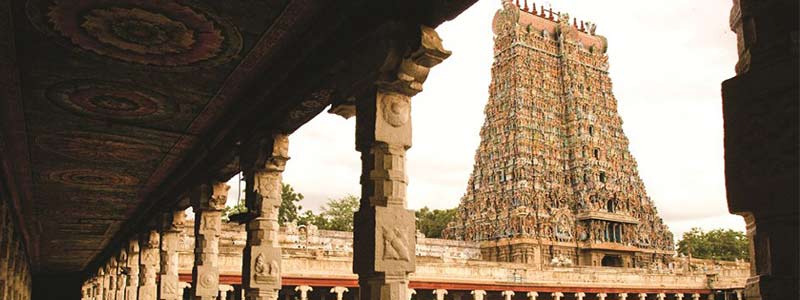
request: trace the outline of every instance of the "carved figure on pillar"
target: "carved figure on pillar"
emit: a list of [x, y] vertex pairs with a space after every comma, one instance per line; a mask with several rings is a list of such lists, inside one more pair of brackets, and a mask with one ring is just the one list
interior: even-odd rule
[[378, 300], [403, 300], [407, 298], [409, 273], [415, 271], [415, 220], [413, 211], [406, 209], [406, 197], [407, 177], [405, 169], [405, 153], [411, 146], [411, 97], [420, 91], [430, 69], [451, 54], [441, 46], [441, 40], [433, 29], [422, 26], [416, 33], [418, 48], [408, 49], [406, 42], [398, 42], [386, 55], [384, 66], [374, 87], [370, 87], [356, 99], [356, 149], [362, 154], [362, 195], [360, 207], [354, 218], [354, 272], [359, 275], [360, 298]]
[[150, 230], [144, 238], [141, 245], [140, 262], [140, 278], [138, 296], [137, 300], [157, 300], [157, 290], [158, 288], [156, 280], [159, 267], [160, 253], [159, 255], [160, 235], [156, 230]]
[[278, 236], [279, 229], [278, 215], [281, 202], [282, 176], [286, 163], [289, 159], [288, 152], [288, 135], [275, 134], [268, 137], [259, 139], [246, 147], [242, 154], [243, 170], [247, 183], [246, 198], [246, 205], [251, 218], [246, 224], [247, 238], [244, 250], [242, 275], [244, 293], [247, 300], [273, 300], [278, 298], [278, 292], [281, 288], [281, 253]]
[[195, 214], [195, 257], [192, 275], [192, 294], [195, 300], [207, 300], [216, 299], [218, 293], [219, 277], [219, 266], [218, 262], [219, 242], [222, 221], [221, 212], [225, 206], [229, 186], [223, 182], [214, 182], [210, 184], [202, 184], [192, 192], [190, 198]]
[[179, 263], [178, 244], [180, 229], [185, 222], [186, 217], [184, 211], [178, 211], [166, 213], [162, 216], [162, 226], [160, 252], [161, 258], [161, 264], [159, 288], [159, 299], [164, 300], [180, 300], [179, 295]]

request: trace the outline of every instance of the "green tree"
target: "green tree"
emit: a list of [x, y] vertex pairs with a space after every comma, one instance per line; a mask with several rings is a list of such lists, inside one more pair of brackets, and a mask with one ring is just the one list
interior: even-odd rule
[[[290, 222], [299, 220], [300, 215], [299, 211], [303, 209], [298, 203], [305, 198], [301, 193], [296, 192], [290, 184], [282, 184], [282, 191], [281, 195], [282, 201], [279, 208], [278, 221], [280, 225]], [[231, 215], [247, 212], [247, 208], [243, 198], [235, 206], [226, 206], [222, 214], [223, 221], [229, 221]]]
[[323, 206], [320, 215], [321, 218], [317, 218], [315, 225], [320, 229], [328, 230], [349, 231], [353, 231], [353, 214], [358, 209], [360, 202], [359, 197], [352, 195], [348, 195], [338, 199], [329, 199], [325, 206]]
[[677, 244], [679, 253], [687, 255], [691, 252], [692, 257], [698, 258], [724, 260], [732, 261], [738, 259], [742, 259], [747, 260], [749, 257], [748, 248], [748, 241], [744, 233], [729, 229], [715, 229], [708, 232], [705, 232], [699, 228], [693, 228], [689, 231], [684, 233], [681, 239]]
[[442, 238], [442, 232], [455, 216], [456, 212], [456, 208], [441, 210], [438, 209], [430, 210], [427, 206], [415, 212], [417, 229], [427, 237], [434, 238]]
[[304, 196], [300, 193], [295, 192], [292, 186], [288, 184], [282, 184], [282, 191], [281, 196], [282, 200], [281, 205], [279, 209], [278, 221], [280, 225], [294, 221], [298, 220], [300, 210], [302, 210], [302, 206], [299, 205], [298, 202], [304, 199]]

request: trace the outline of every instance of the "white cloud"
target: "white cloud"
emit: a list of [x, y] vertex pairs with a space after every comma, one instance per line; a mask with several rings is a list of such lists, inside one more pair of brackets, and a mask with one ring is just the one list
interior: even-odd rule
[[[631, 150], [638, 162], [641, 177], [665, 220], [677, 237], [694, 225], [708, 229], [720, 227], [745, 230], [740, 217], [728, 215], [724, 184], [720, 82], [734, 75], [733, 68], [737, 59], [735, 35], [727, 28], [730, 0], [681, 0], [619, 1], [564, 0], [553, 3], [556, 9], [598, 24], [598, 33], [609, 39], [610, 72]], [[453, 55], [431, 71], [423, 92], [413, 99], [414, 144], [408, 153], [409, 188], [408, 196], [410, 208], [422, 207], [447, 208], [455, 206], [464, 192], [479, 139], [479, 130], [484, 120], [483, 109], [487, 99], [492, 53], [491, 20], [500, 0], [481, 0], [460, 16], [437, 29], [447, 49], [453, 50]], [[305, 207], [315, 208], [330, 198], [359, 193], [360, 155], [355, 151], [354, 136], [355, 121], [328, 114], [321, 114], [290, 137], [290, 156], [284, 180], [306, 196]]]

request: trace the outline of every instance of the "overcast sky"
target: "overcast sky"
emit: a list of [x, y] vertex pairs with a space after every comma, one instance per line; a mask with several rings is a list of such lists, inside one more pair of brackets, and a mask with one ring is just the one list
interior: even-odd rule
[[[631, 143], [630, 150], [638, 162], [640, 174], [662, 217], [677, 237], [692, 227], [744, 229], [742, 218], [728, 213], [725, 196], [720, 82], [734, 76], [734, 66], [737, 59], [735, 35], [727, 28], [731, 0], [655, 0], [639, 1], [556, 0], [536, 3], [597, 24], [597, 34], [607, 36], [609, 43], [610, 74], [625, 132]], [[450, 208], [456, 206], [465, 191], [479, 139], [479, 130], [484, 121], [483, 110], [487, 100], [493, 51], [492, 17], [500, 5], [500, 0], [481, 0], [457, 18], [440, 26], [437, 30], [452, 56], [434, 68], [424, 85], [424, 91], [412, 99], [413, 145], [407, 156], [409, 208]], [[290, 159], [283, 180], [305, 195], [303, 207], [316, 209], [328, 199], [359, 193], [360, 157], [354, 142], [355, 120], [323, 113], [290, 136]]]

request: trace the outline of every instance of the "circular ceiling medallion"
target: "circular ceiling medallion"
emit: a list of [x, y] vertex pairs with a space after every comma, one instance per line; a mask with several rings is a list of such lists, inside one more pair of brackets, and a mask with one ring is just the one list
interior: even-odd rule
[[118, 173], [110, 171], [94, 169], [67, 169], [65, 170], [60, 170], [52, 171], [48, 174], [48, 178], [52, 181], [65, 184], [82, 186], [87, 187], [131, 187], [136, 185], [139, 183], [139, 179], [133, 176]]
[[240, 52], [242, 45], [242, 38], [235, 26], [210, 12], [186, 1], [142, 0], [29, 0], [28, 13], [34, 25], [42, 31], [58, 36], [71, 45], [102, 56], [127, 63], [177, 70], [181, 67], [212, 66], [228, 62]]
[[147, 121], [164, 119], [174, 115], [176, 108], [175, 103], [167, 97], [156, 92], [122, 83], [89, 81], [69, 81], [63, 83], [59, 83], [48, 89], [47, 95], [49, 99], [65, 109], [78, 114], [99, 119], [105, 119], [121, 121]]
[[77, 160], [108, 162], [135, 163], [141, 163], [148, 162], [162, 158], [161, 152], [157, 146], [149, 145], [142, 141], [134, 138], [118, 135], [81, 131], [74, 131], [55, 134], [44, 135], [36, 137], [36, 143], [44, 150]]

